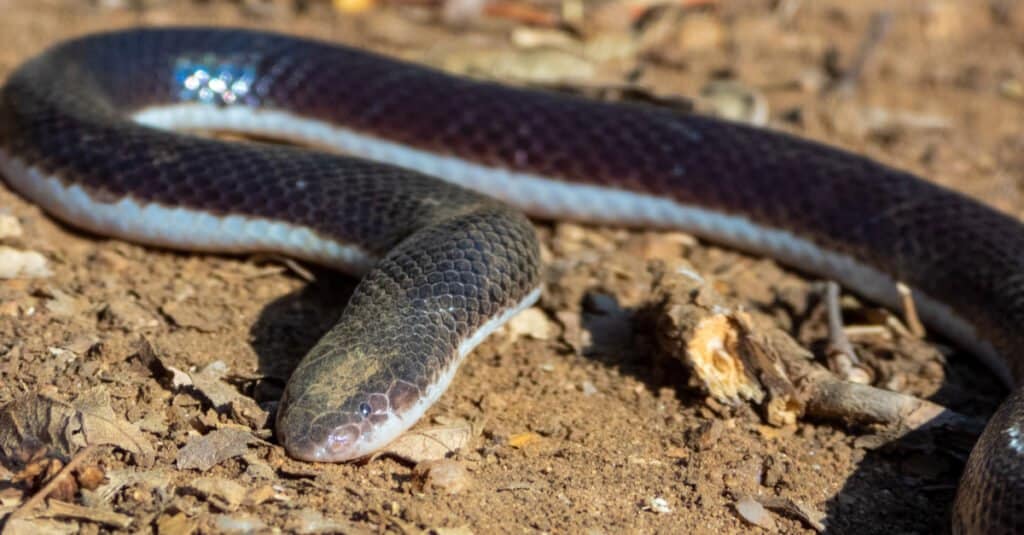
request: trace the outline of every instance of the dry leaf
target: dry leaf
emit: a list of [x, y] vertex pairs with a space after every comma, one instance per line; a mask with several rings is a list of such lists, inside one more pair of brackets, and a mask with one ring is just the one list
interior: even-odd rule
[[116, 415], [110, 407], [109, 396], [104, 387], [100, 386], [84, 392], [71, 404], [38, 394], [31, 394], [10, 402], [0, 410], [0, 450], [9, 457], [20, 451], [42, 447], [62, 456], [69, 457], [80, 448], [92, 444], [103, 444], [116, 446], [132, 454], [137, 464], [148, 467], [154, 460], [155, 452], [147, 437], [132, 424]]
[[379, 453], [392, 455], [416, 463], [432, 460], [443, 459], [449, 454], [466, 446], [473, 436], [472, 426], [467, 422], [462, 424], [419, 430], [413, 430], [405, 433]]
[[200, 372], [189, 375], [195, 389], [206, 398], [213, 408], [219, 412], [229, 412], [235, 420], [254, 428], [262, 428], [265, 424], [269, 417], [269, 413], [261, 408], [253, 399], [240, 393], [234, 386], [227, 383], [221, 379], [227, 374], [227, 366], [221, 361], [214, 361], [203, 368]]
[[224, 460], [242, 455], [246, 453], [250, 444], [259, 440], [248, 430], [237, 428], [224, 428], [215, 430], [205, 435], [191, 438], [179, 451], [176, 460], [178, 470], [193, 469], [206, 471]]
[[108, 444], [116, 446], [133, 454], [137, 464], [144, 467], [151, 466], [155, 457], [155, 452], [147, 436], [134, 425], [114, 414], [110, 404], [109, 394], [105, 387], [99, 385], [80, 394], [73, 403], [78, 412], [82, 432], [85, 436], [85, 445], [94, 444]]
[[466, 489], [471, 482], [469, 474], [465, 467], [460, 463], [450, 459], [441, 459], [430, 461], [425, 461], [417, 464], [413, 470], [413, 482], [417, 490], [422, 491], [435, 489], [447, 494], [456, 494]]

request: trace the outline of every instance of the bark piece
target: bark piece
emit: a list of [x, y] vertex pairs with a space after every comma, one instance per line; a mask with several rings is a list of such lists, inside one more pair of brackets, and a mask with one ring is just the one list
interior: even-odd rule
[[694, 376], [704, 389], [717, 401], [734, 406], [749, 400], [763, 407], [767, 421], [775, 426], [792, 423], [802, 414], [803, 406], [783, 364], [783, 353], [794, 353], [805, 359], [807, 353], [781, 331], [773, 327], [763, 328], [755, 324], [754, 318], [721, 295], [709, 282], [685, 262], [677, 262], [656, 270], [653, 286], [654, 304], [652, 308], [660, 347], [665, 352], [679, 358], [695, 372]]

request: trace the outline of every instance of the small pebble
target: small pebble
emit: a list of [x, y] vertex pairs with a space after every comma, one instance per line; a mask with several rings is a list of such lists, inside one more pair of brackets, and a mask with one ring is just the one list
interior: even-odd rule
[[667, 514], [672, 512], [672, 510], [669, 506], [667, 500], [661, 497], [651, 497], [646, 500], [644, 507], [645, 510], [660, 514]]
[[514, 340], [524, 336], [539, 340], [546, 340], [552, 337], [554, 330], [554, 326], [541, 309], [533, 307], [523, 311], [511, 319], [507, 324], [508, 333], [510, 338]]
[[0, 245], [0, 279], [27, 278], [44, 278], [52, 275], [46, 257], [36, 251], [24, 251]]

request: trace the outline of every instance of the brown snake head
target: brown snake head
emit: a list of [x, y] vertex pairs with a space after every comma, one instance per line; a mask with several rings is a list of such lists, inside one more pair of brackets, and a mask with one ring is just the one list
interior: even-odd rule
[[[357, 346], [349, 350], [332, 346], [329, 334], [314, 350], [324, 355], [333, 354], [332, 358], [305, 363], [296, 371], [281, 401], [276, 424], [278, 434], [290, 455], [303, 460], [325, 462], [346, 461], [366, 456], [386, 445], [414, 423], [432, 401], [422, 394], [424, 390], [443, 390], [450, 377], [439, 387], [427, 384], [423, 387], [403, 379], [396, 378], [392, 372], [380, 366], [386, 361], [396, 362], [393, 357], [368, 356]], [[431, 382], [425, 378], [422, 383]]]

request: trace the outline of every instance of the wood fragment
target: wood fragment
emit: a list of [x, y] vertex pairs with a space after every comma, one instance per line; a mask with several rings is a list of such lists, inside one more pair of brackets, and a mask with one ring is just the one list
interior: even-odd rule
[[694, 371], [694, 377], [715, 400], [732, 406], [751, 401], [761, 406], [769, 423], [776, 426], [793, 423], [802, 412], [802, 404], [797, 398], [795, 389], [788, 377], [780, 353], [780, 348], [796, 348], [799, 353], [806, 353], [795, 344], [778, 343], [787, 338], [780, 330], [758, 328], [749, 314], [729, 302], [687, 263], [678, 261], [656, 267], [653, 279], [654, 304], [651, 308], [659, 344], [663, 351], [680, 359]]
[[762, 404], [765, 419], [770, 425], [781, 426], [793, 424], [804, 412], [804, 406], [789, 375], [787, 362], [791, 360], [804, 360], [812, 356], [783, 331], [776, 328], [755, 328], [752, 318], [749, 314], [741, 311], [735, 315], [742, 330], [740, 349], [741, 353], [750, 364], [758, 381], [768, 392], [767, 401]]
[[765, 394], [753, 375], [742, 362], [737, 349], [739, 329], [730, 314], [732, 310], [706, 280], [686, 264], [656, 275], [654, 285], [656, 327], [659, 345], [667, 353], [680, 359], [691, 368], [704, 388], [718, 401], [730, 405], [737, 405], [746, 400], [761, 402]]
[[843, 331], [847, 337], [856, 338], [877, 338], [882, 340], [891, 341], [893, 338], [892, 331], [882, 325], [851, 325], [843, 327]]
[[107, 510], [84, 507], [79, 505], [51, 499], [47, 501], [47, 509], [38, 516], [60, 518], [70, 518], [92, 522], [121, 529], [126, 529], [133, 523], [133, 517]]

